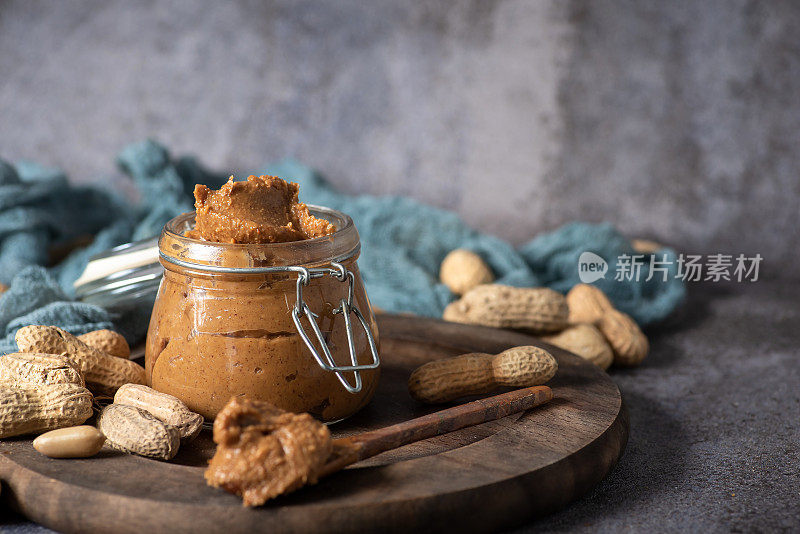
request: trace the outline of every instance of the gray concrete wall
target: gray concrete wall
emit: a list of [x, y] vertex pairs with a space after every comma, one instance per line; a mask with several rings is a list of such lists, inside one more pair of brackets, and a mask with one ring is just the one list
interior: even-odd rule
[[280, 157], [293, 156], [322, 170], [340, 188], [354, 192], [406, 194], [460, 212], [471, 225], [519, 242], [571, 219], [610, 220], [628, 234], [656, 238], [690, 252], [762, 253], [765, 275], [799, 277], [800, 251], [800, 3], [788, 1], [505, 1], [351, 2], [55, 2], [7, 1], [0, 4], [0, 154], [11, 159], [28, 158], [65, 168], [77, 182], [115, 174], [112, 157], [125, 143], [153, 135], [177, 152], [195, 152], [211, 166], [244, 174]]

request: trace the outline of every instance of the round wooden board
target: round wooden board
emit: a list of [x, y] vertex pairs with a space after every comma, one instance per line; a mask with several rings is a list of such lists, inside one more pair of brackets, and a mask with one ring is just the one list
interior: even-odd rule
[[0, 478], [3, 482], [2, 499], [36, 522], [62, 532], [116, 532], [140, 534], [144, 532], [297, 532], [492, 531], [518, 524], [533, 516], [548, 513], [581, 496], [606, 476], [622, 454], [628, 437], [628, 418], [618, 388], [604, 372], [580, 358], [521, 333], [408, 317], [384, 315], [379, 317], [382, 346], [382, 380], [374, 401], [354, 418], [330, 427], [336, 437], [388, 425], [442, 408], [417, 404], [407, 395], [406, 380], [413, 367], [430, 360], [468, 352], [498, 352], [512, 346], [536, 344], [549, 349], [559, 360], [559, 372], [550, 384], [556, 397], [546, 406], [387, 452], [257, 509], [244, 509], [239, 498], [204, 484], [203, 465], [214, 452], [208, 431], [167, 463], [105, 450], [96, 458], [57, 460], [38, 455], [27, 438], [0, 441]]

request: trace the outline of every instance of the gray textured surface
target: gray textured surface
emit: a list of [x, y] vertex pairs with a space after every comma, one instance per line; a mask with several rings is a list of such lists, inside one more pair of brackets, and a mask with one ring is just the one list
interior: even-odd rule
[[612, 221], [628, 234], [655, 237], [692, 252], [762, 252], [765, 275], [797, 277], [800, 257], [800, 150], [800, 3], [789, 1], [622, 1], [496, 0], [409, 2], [109, 2], [97, 0], [88, 2], [8, 1], [0, 4], [0, 153], [9, 158], [30, 158], [64, 167], [81, 182], [114, 173], [112, 156], [127, 142], [153, 135], [178, 151], [196, 152], [212, 166], [244, 173], [282, 156], [294, 156], [321, 169], [343, 190], [407, 194], [460, 212], [470, 224], [519, 242], [574, 218]]
[[648, 331], [653, 351], [641, 368], [611, 373], [624, 395], [631, 417], [631, 437], [626, 452], [616, 469], [596, 490], [564, 511], [534, 524], [530, 531], [625, 532], [800, 532], [800, 366], [798, 362], [800, 307], [800, 284], [761, 283], [729, 286], [713, 285], [694, 287], [684, 311], [669, 325]]
[[[763, 282], [728, 286], [714, 285], [695, 287], [688, 304], [671, 324], [649, 332], [653, 351], [641, 368], [611, 372], [626, 400], [631, 420], [631, 431], [627, 451], [614, 471], [589, 495], [560, 512], [525, 527], [520, 532], [576, 531], [581, 532], [795, 532], [800, 531], [800, 367], [798, 360], [800, 309], [800, 283]], [[18, 523], [8, 529], [15, 534], [39, 531], [28, 523]]]

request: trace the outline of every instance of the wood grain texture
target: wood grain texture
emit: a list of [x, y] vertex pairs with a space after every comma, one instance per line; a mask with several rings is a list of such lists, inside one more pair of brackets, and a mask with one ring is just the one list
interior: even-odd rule
[[333, 440], [333, 452], [319, 474], [320, 478], [336, 472], [347, 466], [408, 444], [450, 433], [471, 426], [492, 421], [529, 410], [553, 399], [552, 390], [547, 386], [539, 385], [510, 391], [464, 403], [413, 419], [352, 436]]
[[237, 497], [204, 485], [203, 466], [214, 450], [207, 431], [169, 463], [105, 451], [93, 459], [59, 460], [45, 458], [34, 451], [28, 438], [0, 441], [0, 478], [3, 482], [2, 498], [33, 520], [62, 532], [223, 532], [227, 534], [258, 531], [285, 532], [442, 531], [481, 532], [508, 527], [562, 506], [585, 493], [608, 473], [624, 450], [628, 431], [627, 413], [617, 388], [605, 373], [580, 358], [550, 346], [530, 336], [513, 332], [416, 318], [385, 315], [379, 317], [382, 342], [383, 375], [375, 401], [351, 419], [331, 427], [335, 438], [344, 437], [422, 416], [442, 408], [417, 404], [407, 394], [406, 381], [413, 367], [430, 360], [466, 352], [499, 352], [511, 346], [534, 344], [548, 348], [559, 361], [559, 374], [549, 383], [555, 399], [535, 409], [391, 450], [352, 466], [292, 495], [281, 497], [259, 509], [244, 509]]

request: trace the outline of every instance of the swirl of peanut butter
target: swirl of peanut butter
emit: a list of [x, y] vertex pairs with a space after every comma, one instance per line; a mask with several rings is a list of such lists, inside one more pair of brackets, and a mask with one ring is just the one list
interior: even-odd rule
[[231, 399], [218, 415], [213, 425], [213, 438], [218, 447], [210, 463], [204, 475], [208, 484], [241, 496], [246, 506], [258, 506], [279, 495], [291, 492], [307, 484], [316, 483], [318, 475], [332, 451], [332, 441], [328, 428], [308, 414], [287, 413], [266, 402], [253, 400], [236, 396]]
[[335, 226], [325, 220], [312, 216], [306, 205], [298, 200], [298, 185], [274, 176], [251, 176], [245, 181], [235, 182], [233, 176], [218, 190], [214, 191], [203, 185], [197, 184], [194, 191], [196, 211], [196, 228], [187, 232], [186, 237], [224, 243], [272, 243], [304, 240], [329, 235], [335, 232]]

